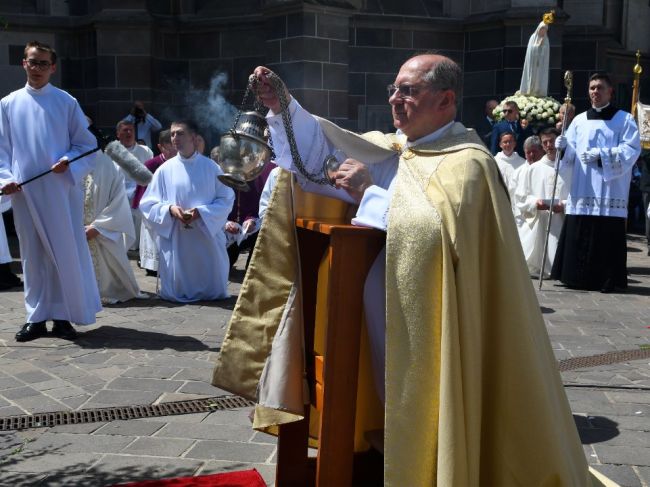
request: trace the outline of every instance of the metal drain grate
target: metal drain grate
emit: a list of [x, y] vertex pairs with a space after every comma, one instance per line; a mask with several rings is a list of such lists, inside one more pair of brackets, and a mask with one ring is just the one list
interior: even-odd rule
[[581, 357], [570, 358], [559, 361], [559, 371], [568, 371], [583, 368], [589, 368], [597, 366], [614, 364], [634, 360], [650, 358], [650, 348], [643, 348], [641, 349], [627, 350], [610, 352], [596, 355]]
[[223, 410], [254, 406], [254, 402], [250, 401], [239, 396], [229, 395], [201, 399], [162, 403], [155, 405], [139, 405], [103, 408], [74, 411], [63, 411], [4, 417], [0, 419], [0, 431], [18, 430], [32, 428], [50, 427], [59, 425], [80, 424], [98, 422], [108, 422], [112, 421], [185, 414]]

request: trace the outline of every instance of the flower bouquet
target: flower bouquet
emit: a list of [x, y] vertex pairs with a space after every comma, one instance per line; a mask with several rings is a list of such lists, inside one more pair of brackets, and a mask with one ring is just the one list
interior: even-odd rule
[[523, 95], [517, 92], [515, 94], [507, 97], [499, 103], [493, 112], [494, 118], [497, 122], [503, 119], [503, 110], [505, 102], [509, 101], [513, 101], [518, 105], [521, 119], [526, 119], [534, 128], [539, 129], [553, 125], [557, 122], [557, 116], [561, 103], [552, 97], [540, 97], [529, 95]]

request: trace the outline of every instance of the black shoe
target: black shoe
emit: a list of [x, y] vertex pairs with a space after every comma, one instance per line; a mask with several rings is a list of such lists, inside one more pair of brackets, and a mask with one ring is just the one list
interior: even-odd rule
[[56, 337], [65, 339], [69, 340], [73, 340], [77, 338], [77, 333], [68, 320], [54, 320], [54, 324], [52, 330], [52, 334]]
[[146, 276], [156, 277], [158, 276], [158, 272], [153, 270], [146, 269]]
[[16, 341], [20, 342], [24, 342], [33, 340], [40, 337], [47, 335], [46, 321], [42, 321], [40, 322], [31, 323], [29, 322], [24, 324], [20, 331], [16, 333], [15, 337]]
[[612, 279], [607, 279], [604, 283], [600, 291], [602, 293], [611, 293], [615, 291], [615, 287], [614, 282]]

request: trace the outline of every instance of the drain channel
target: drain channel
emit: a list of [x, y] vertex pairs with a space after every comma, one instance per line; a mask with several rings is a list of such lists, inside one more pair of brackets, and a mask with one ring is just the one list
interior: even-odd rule
[[604, 365], [609, 365], [629, 361], [650, 358], [650, 348], [644, 348], [640, 349], [628, 350], [610, 352], [596, 355], [581, 357], [570, 358], [559, 361], [559, 369], [561, 372], [584, 368], [589, 368]]
[[254, 406], [253, 402], [239, 396], [229, 395], [193, 400], [170, 402], [153, 405], [139, 405], [91, 409], [75, 411], [66, 411], [39, 413], [31, 415], [19, 415], [0, 418], [0, 431], [7, 431], [75, 424], [80, 424], [98, 422], [108, 422], [116, 420], [124, 420], [185, 414], [223, 410]]

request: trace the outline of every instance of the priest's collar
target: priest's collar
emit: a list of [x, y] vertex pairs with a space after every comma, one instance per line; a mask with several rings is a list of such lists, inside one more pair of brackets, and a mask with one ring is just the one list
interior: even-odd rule
[[26, 83], [25, 87], [28, 92], [32, 94], [43, 94], [49, 91], [51, 85], [48, 83], [42, 87], [40, 88], [35, 88], [28, 84], [30, 83]]
[[198, 154], [198, 153], [196, 150], [192, 155], [186, 158], [187, 157], [183, 157], [179, 152], [177, 155], [177, 156], [181, 162], [190, 162], [195, 159]]
[[597, 108], [592, 106], [587, 112], [587, 120], [611, 120], [617, 112], [619, 110], [609, 103], [602, 107]]
[[[455, 123], [452, 121], [447, 124], [433, 132], [421, 138], [414, 141], [406, 141], [403, 148], [408, 148], [433, 142], [443, 137], [447, 131]], [[398, 129], [397, 134], [399, 135], [403, 135], [402, 131]]]

